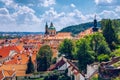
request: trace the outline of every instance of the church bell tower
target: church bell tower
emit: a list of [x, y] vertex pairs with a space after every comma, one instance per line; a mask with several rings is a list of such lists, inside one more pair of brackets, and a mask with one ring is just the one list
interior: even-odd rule
[[97, 32], [98, 30], [97, 25], [97, 21], [96, 16], [95, 14], [94, 20], [94, 24], [93, 29], [92, 27], [93, 32]]
[[46, 21], [45, 30], [45, 35], [48, 35], [49, 34], [48, 29], [48, 25]]

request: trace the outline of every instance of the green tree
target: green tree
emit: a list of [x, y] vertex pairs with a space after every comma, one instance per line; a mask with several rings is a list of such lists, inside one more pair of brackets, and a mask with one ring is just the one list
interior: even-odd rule
[[[102, 21], [102, 25], [103, 35], [105, 38], [105, 39], [109, 46], [111, 50], [114, 50], [115, 48], [114, 42], [115, 44], [117, 41], [117, 34], [116, 34], [114, 26], [112, 25], [112, 21], [109, 19]], [[103, 22], [104, 22], [104, 23], [103, 24]]]
[[95, 33], [91, 35], [90, 36], [90, 39], [88, 39], [89, 37], [87, 37], [87, 40], [91, 41], [90, 42], [90, 46], [91, 48], [94, 52], [95, 60], [98, 61], [97, 59], [99, 59], [97, 57], [102, 54], [106, 54], [109, 55], [111, 51], [110, 52], [110, 47], [109, 49], [108, 45], [105, 40], [104, 36], [100, 33]]
[[87, 43], [90, 47], [92, 55], [91, 53], [91, 55], [95, 57], [95, 61], [98, 61], [98, 56], [102, 54], [104, 54], [109, 55], [111, 51], [109, 47], [108, 46], [107, 42], [106, 42], [104, 37], [102, 33], [97, 32], [91, 35], [86, 36], [85, 38], [87, 41]]
[[120, 48], [115, 50], [110, 54], [111, 56], [112, 57], [120, 57]]
[[105, 54], [102, 54], [97, 57], [99, 62], [106, 61], [107, 61], [109, 60], [109, 56]]
[[76, 44], [78, 45], [76, 45], [78, 50], [77, 51], [78, 60], [79, 68], [81, 71], [86, 72], [86, 68], [87, 64], [89, 64], [93, 63], [94, 59], [94, 58], [91, 54], [91, 50], [86, 39], [80, 39], [79, 42], [78, 40]]
[[37, 70], [40, 71], [46, 71], [47, 69], [48, 67], [49, 69], [49, 65], [50, 66], [53, 53], [50, 47], [51, 46], [45, 45], [41, 47], [38, 53], [37, 58]]
[[103, 54], [108, 54], [109, 55], [111, 53], [110, 48], [109, 48], [107, 43], [105, 41], [101, 41], [97, 51], [98, 55]]
[[34, 67], [33, 63], [31, 59], [31, 58], [30, 56], [27, 64], [27, 67], [26, 74], [33, 73], [34, 71]]
[[72, 40], [66, 39], [60, 44], [59, 49], [59, 51], [60, 53], [65, 55], [66, 57], [67, 58], [72, 59], [72, 54], [74, 50], [74, 42], [73, 44]]

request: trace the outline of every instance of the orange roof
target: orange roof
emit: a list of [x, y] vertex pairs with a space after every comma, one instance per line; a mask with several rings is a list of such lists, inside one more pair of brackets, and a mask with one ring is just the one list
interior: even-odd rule
[[86, 36], [87, 35], [89, 35], [93, 33], [93, 32], [92, 28], [88, 28], [88, 29], [84, 31], [79, 33], [78, 36], [78, 38], [82, 38]]
[[0, 80], [4, 79], [4, 76], [1, 70], [0, 72]]
[[3, 73], [5, 77], [12, 77], [13, 74], [15, 74], [15, 71], [11, 70], [3, 70]]
[[22, 54], [20, 55], [22, 60], [21, 59], [21, 64], [26, 64], [28, 61], [29, 57], [25, 54]]
[[17, 44], [17, 48], [21, 51], [23, 49], [23, 45], [25, 44], [21, 43], [18, 45]]
[[18, 38], [14, 38], [16, 39], [11, 39], [12, 44], [13, 43], [16, 43], [18, 40]]
[[72, 39], [71, 33], [69, 32], [61, 32], [56, 35], [54, 36], [47, 36], [42, 39], [49, 40], [55, 40], [53, 39], [57, 40], [59, 39], [60, 40], [67, 39], [65, 38], [70, 39]]
[[[16, 54], [9, 62], [5, 62], [6, 66], [8, 64], [27, 64], [29, 57], [30, 53], [23, 53], [21, 54]], [[35, 63], [36, 57], [36, 53], [32, 54], [32, 62]], [[17, 58], [21, 57], [20, 58], [20, 59]]]
[[15, 65], [11, 64], [6, 64], [8, 65], [2, 65], [0, 68], [0, 70], [4, 70], [9, 71], [13, 70], [13, 68], [14, 68], [16, 72], [16, 76], [25, 76], [27, 74], [25, 74], [27, 67], [26, 63], [25, 65], [19, 64], [18, 65], [14, 64]]
[[56, 37], [60, 37], [67, 36], [71, 36], [71, 33], [69, 32], [61, 32], [57, 34]]
[[2, 56], [2, 58], [7, 57], [12, 49], [13, 50], [14, 50], [19, 53], [20, 52], [18, 48], [15, 46], [8, 46], [0, 48], [0, 56]]

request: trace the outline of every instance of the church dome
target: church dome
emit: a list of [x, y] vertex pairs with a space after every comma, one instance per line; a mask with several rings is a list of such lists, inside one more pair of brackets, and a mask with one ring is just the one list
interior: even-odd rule
[[52, 21], [50, 26], [49, 29], [50, 30], [55, 30], [55, 26], [54, 28]]

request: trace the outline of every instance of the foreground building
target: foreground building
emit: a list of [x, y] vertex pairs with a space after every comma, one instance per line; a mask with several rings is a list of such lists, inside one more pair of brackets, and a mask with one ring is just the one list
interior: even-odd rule
[[9, 71], [5, 70], [0, 70], [0, 80], [15, 80], [16, 74], [16, 72], [12, 70]]
[[67, 71], [67, 75], [72, 78], [71, 79], [75, 78], [73, 79], [75, 80], [85, 80], [85, 75], [81, 72], [79, 70], [77, 66], [71, 61], [63, 57], [59, 58], [59, 59], [56, 64], [49, 66], [51, 67], [47, 70], [50, 71], [57, 70], [61, 72], [68, 70]]
[[102, 62], [100, 65], [99, 72], [99, 76], [104, 79], [111, 79], [115, 77], [120, 76], [120, 57], [114, 57], [116, 58], [112, 58], [112, 60], [107, 62]]

